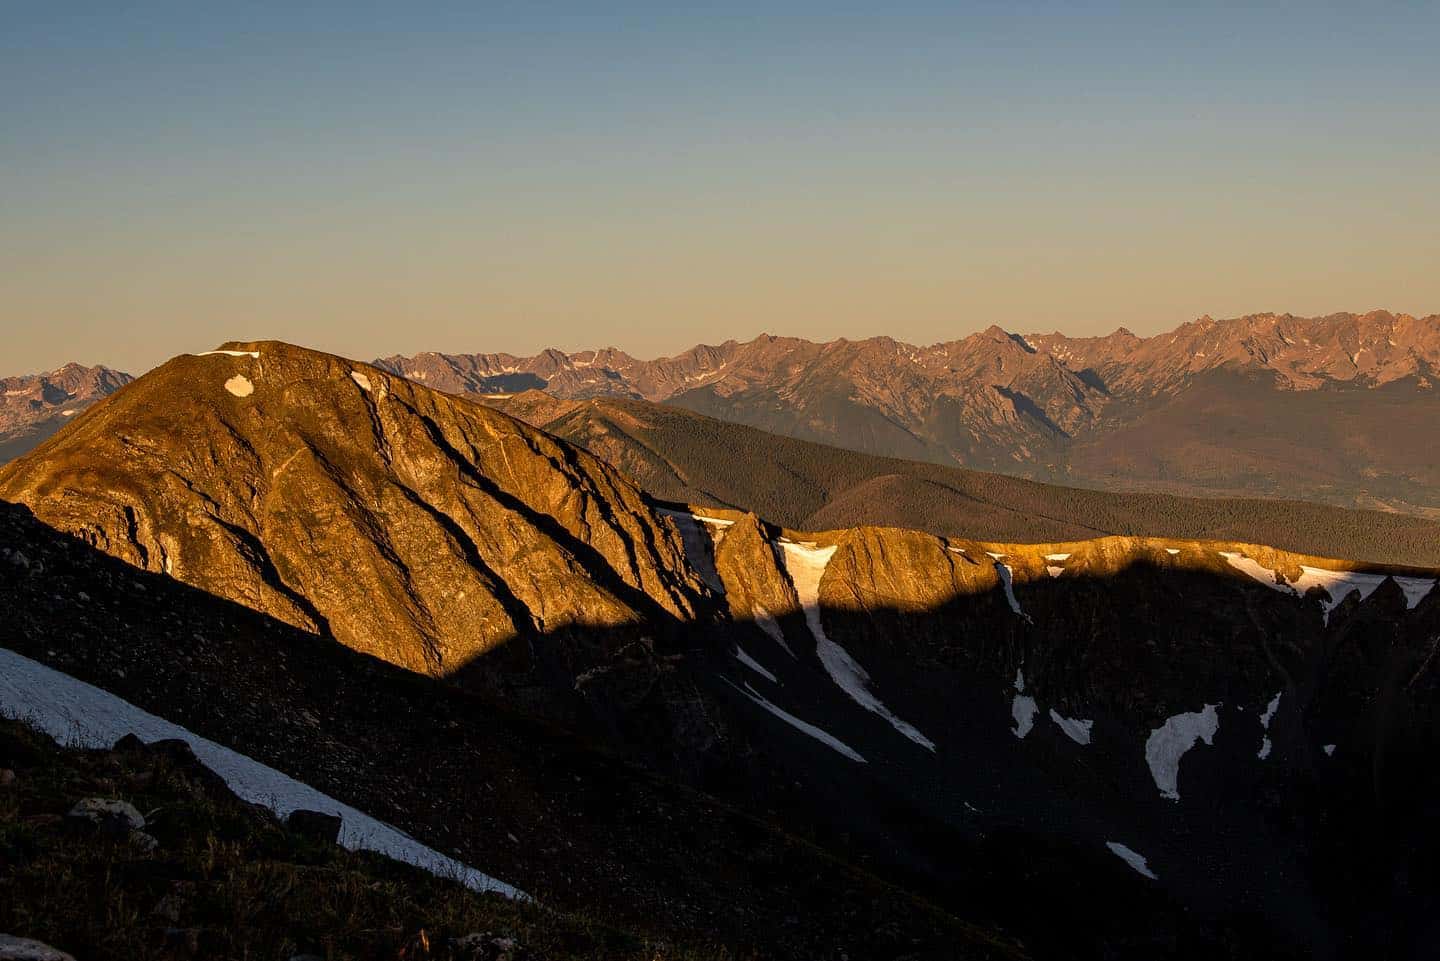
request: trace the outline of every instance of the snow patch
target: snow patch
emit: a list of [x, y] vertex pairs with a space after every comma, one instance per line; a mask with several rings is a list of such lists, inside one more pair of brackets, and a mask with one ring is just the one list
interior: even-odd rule
[[234, 396], [242, 398], [250, 396], [254, 390], [254, 385], [249, 379], [242, 375], [237, 375], [228, 379], [224, 385], [226, 390], [230, 392]]
[[1060, 576], [1064, 571], [1064, 567], [1051, 566], [1047, 566], [1046, 569], [1048, 575], [1053, 578]]
[[1401, 589], [1406, 599], [1407, 609], [1412, 609], [1432, 591], [1436, 583], [1435, 579], [1415, 577], [1395, 576], [1394, 580]]
[[1007, 602], [1014, 613], [1021, 617], [1029, 624], [1034, 622], [1022, 609], [1014, 592], [1013, 585], [1013, 573], [1011, 568], [997, 560], [995, 564], [995, 568], [1001, 580]]
[[716, 568], [711, 550], [710, 534], [701, 528], [695, 516], [690, 513], [659, 508], [657, 512], [671, 519], [681, 535], [683, 552], [690, 565], [701, 577], [710, 589], [718, 594], [725, 594], [725, 588]]
[[694, 514], [693, 517], [698, 521], [706, 524], [723, 528], [727, 528], [735, 523], [735, 521], [716, 517], [699, 514]]
[[1353, 592], [1359, 592], [1359, 599], [1363, 601], [1388, 578], [1388, 574], [1334, 571], [1306, 566], [1301, 566], [1302, 575], [1294, 584], [1295, 591], [1303, 596], [1312, 587], [1318, 586], [1324, 589], [1330, 600], [1322, 602], [1327, 622], [1332, 611]]
[[1260, 719], [1263, 728], [1267, 730], [1273, 718], [1277, 712], [1278, 708], [1283, 692], [1277, 692], [1277, 693], [1268, 704]]
[[1336, 744], [1328, 744], [1323, 746], [1324, 753], [1328, 756], [1333, 756], [1337, 746]]
[[1092, 719], [1076, 719], [1066, 718], [1053, 709], [1049, 709], [1049, 715], [1051, 719], [1071, 740], [1083, 746], [1089, 744], [1091, 740], [1091, 730], [1094, 723]]
[[235, 357], [250, 357], [254, 359], [259, 359], [260, 355], [258, 351], [218, 350], [213, 350], [200, 353], [196, 356], [212, 356], [221, 355]]
[[1049, 554], [1045, 555], [1045, 559], [1049, 561], [1062, 562], [1073, 556], [1069, 553], [1057, 553], [1055, 554]]
[[1263, 584], [1272, 589], [1284, 593], [1296, 593], [1275, 571], [1265, 567], [1254, 560], [1238, 552], [1228, 552], [1222, 551], [1218, 554], [1224, 558], [1230, 565], [1258, 582]]
[[176, 738], [188, 742], [198, 759], [221, 777], [241, 800], [263, 804], [281, 818], [297, 809], [332, 811], [343, 819], [338, 843], [347, 848], [371, 850], [462, 883], [476, 891], [492, 891], [516, 899], [529, 900], [528, 894], [429, 848], [390, 825], [373, 818], [255, 760], [202, 737], [139, 708], [110, 693], [83, 682], [0, 647], [0, 713], [28, 721], [60, 741], [90, 748], [108, 748], [129, 732], [148, 742]]
[[751, 611], [756, 624], [770, 636], [786, 653], [795, 658], [794, 652], [790, 649], [778, 622], [765, 607], [756, 603]]
[[1012, 700], [1011, 714], [1016, 726], [1012, 731], [1016, 737], [1023, 740], [1033, 728], [1035, 715], [1038, 711], [1038, 706], [1034, 698], [1024, 695], [1025, 684], [1023, 669], [1017, 669], [1014, 687], [1016, 694]]
[[1167, 553], [1172, 556], [1180, 554], [1180, 549], [1170, 548], [1165, 548]]
[[[1300, 577], [1291, 584], [1276, 572], [1264, 567], [1252, 559], [1236, 552], [1218, 552], [1230, 565], [1269, 587], [1278, 591], [1303, 597], [1313, 588], [1320, 587], [1329, 599], [1320, 601], [1327, 623], [1332, 612], [1354, 591], [1362, 602], [1392, 575], [1381, 573], [1338, 571], [1302, 565]], [[1407, 609], [1411, 608], [1427, 595], [1436, 583], [1433, 579], [1395, 576], [1394, 579], [1406, 597]]]
[[1154, 781], [1162, 796], [1175, 801], [1179, 801], [1178, 782], [1179, 767], [1184, 754], [1200, 740], [1210, 746], [1219, 726], [1218, 705], [1206, 704], [1202, 711], [1177, 714], [1169, 718], [1163, 725], [1152, 732], [1146, 742], [1145, 755]]
[[75, 410], [66, 410], [61, 412], [61, 416], [66, 417], [70, 417], [75, 415], [79, 412]]
[[781, 540], [781, 546], [786, 570], [790, 577], [816, 645], [817, 656], [835, 683], [861, 707], [880, 716], [905, 737], [933, 752], [936, 745], [917, 729], [891, 712], [870, 689], [870, 677], [864, 668], [850, 656], [845, 649], [828, 638], [823, 628], [818, 597], [820, 583], [825, 569], [837, 548], [833, 546], [823, 548]]
[[860, 763], [868, 763], [864, 757], [846, 744], [822, 729], [806, 722], [790, 714], [772, 703], [757, 693], [747, 683], [743, 689], [726, 679], [722, 678], [729, 685], [756, 704], [788, 724], [850, 759]]
[[773, 683], [778, 684], [778, 680], [775, 675], [766, 669], [756, 661], [738, 645], [736, 645], [735, 656], [742, 664], [764, 677]]
[[371, 383], [367, 375], [358, 371], [351, 371], [350, 376], [355, 383], [363, 390], [367, 392], [371, 391], [372, 387]]
[[1158, 880], [1157, 876], [1149, 868], [1146, 858], [1124, 844], [1113, 841], [1106, 841], [1106, 847], [1123, 860], [1138, 873], [1152, 880]]
[[[1268, 704], [1260, 719], [1262, 725], [1262, 729], [1267, 731], [1273, 718], [1277, 711], [1283, 692], [1278, 692]], [[1272, 743], [1268, 735], [1263, 737], [1262, 744], [1257, 755], [1258, 759], [1264, 760], [1269, 756], [1272, 750]]]

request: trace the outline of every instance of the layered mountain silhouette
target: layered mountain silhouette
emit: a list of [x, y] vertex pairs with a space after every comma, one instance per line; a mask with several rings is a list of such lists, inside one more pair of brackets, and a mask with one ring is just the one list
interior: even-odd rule
[[[175, 359], [109, 397], [0, 473], [11, 634], [24, 654], [114, 691], [378, 814], [536, 894], [770, 957], [1296, 957], [1423, 956], [1432, 942], [1440, 786], [1429, 759], [1440, 746], [1439, 569], [1324, 546], [1327, 525], [1348, 548], [1382, 518], [1278, 504], [1278, 521], [1183, 498], [1135, 501], [940, 468], [906, 469], [787, 440], [747, 454], [741, 428], [637, 401], [567, 407], [530, 393], [506, 404], [578, 445], [488, 407], [368, 365], [268, 340]], [[868, 503], [934, 485], [946, 525], [878, 526], [862, 520]], [[1275, 530], [1305, 516], [1318, 521], [1285, 550], [1232, 532]], [[804, 496], [766, 495], [788, 475]], [[735, 462], [721, 471], [703, 446]]]
[[785, 435], [874, 454], [984, 469], [1076, 485], [1200, 494], [1277, 497], [1425, 513], [1439, 510], [1435, 469], [1425, 443], [1440, 408], [1433, 386], [1440, 357], [1440, 318], [1376, 312], [1311, 318], [1266, 314], [1217, 321], [1207, 317], [1146, 339], [1122, 330], [1103, 338], [1073, 338], [1058, 334], [1012, 334], [996, 326], [957, 341], [918, 348], [886, 338], [822, 343], [765, 335], [750, 341], [698, 347], [673, 357], [644, 362], [614, 349], [573, 353], [549, 350], [528, 359], [505, 354], [423, 354], [377, 360], [380, 366], [445, 391], [491, 396], [538, 388], [563, 399], [616, 396], [658, 401]]
[[1152, 493], [1114, 493], [1044, 484], [998, 474], [869, 455], [777, 435], [662, 404], [615, 397], [569, 400], [533, 390], [482, 401], [587, 449], [620, 468], [647, 492], [660, 499], [752, 511], [773, 522], [805, 531], [864, 526], [898, 527], [999, 541], [1053, 541], [1121, 534], [1265, 543], [1297, 551], [1401, 564], [1440, 565], [1440, 522], [1401, 514], [1343, 509], [1308, 502], [1235, 498], [1202, 499]]

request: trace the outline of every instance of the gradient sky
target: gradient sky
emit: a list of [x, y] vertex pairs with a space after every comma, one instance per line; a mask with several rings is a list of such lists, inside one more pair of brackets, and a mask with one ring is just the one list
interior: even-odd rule
[[1208, 312], [1440, 311], [1440, 4], [1201, 5], [1178, 13], [1161, 4], [681, 4], [417, 3], [72, 3], [0, 1], [0, 375], [53, 367], [71, 359], [141, 371], [171, 355], [233, 339], [277, 337], [362, 358], [395, 352], [564, 349], [613, 344], [645, 357], [765, 331], [823, 339], [881, 334], [926, 344], [982, 329], [1157, 332]]

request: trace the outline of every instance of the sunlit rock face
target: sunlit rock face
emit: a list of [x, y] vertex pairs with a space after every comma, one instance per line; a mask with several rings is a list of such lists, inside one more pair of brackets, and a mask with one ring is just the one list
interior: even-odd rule
[[[447, 675], [515, 636], [556, 635], [575, 627], [609, 627], [693, 616], [702, 587], [683, 557], [678, 535], [611, 466], [499, 413], [337, 357], [273, 342], [228, 345], [222, 351], [178, 357], [138, 381], [40, 451], [0, 472], [0, 496], [28, 505], [41, 520], [145, 569], [166, 574], [416, 671]], [[577, 666], [591, 654], [576, 652]]]

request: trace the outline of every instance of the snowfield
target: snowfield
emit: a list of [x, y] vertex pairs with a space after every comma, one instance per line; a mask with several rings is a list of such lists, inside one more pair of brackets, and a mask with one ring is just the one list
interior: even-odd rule
[[1405, 595], [1407, 609], [1412, 609], [1433, 590], [1436, 580], [1431, 578], [1348, 571], [1337, 571], [1301, 565], [1301, 575], [1293, 584], [1278, 573], [1239, 553], [1222, 551], [1218, 553], [1228, 564], [1266, 586], [1283, 593], [1304, 597], [1311, 588], [1320, 587], [1330, 599], [1321, 601], [1327, 622], [1333, 610], [1353, 592], [1363, 601], [1387, 580], [1393, 579]]
[[460, 883], [473, 890], [498, 893], [514, 899], [531, 900], [526, 893], [427, 847], [399, 830], [255, 760], [209, 740], [139, 708], [110, 693], [0, 647], [0, 714], [25, 720], [61, 742], [87, 748], [108, 749], [124, 735], [133, 733], [145, 742], [178, 738], [188, 743], [199, 760], [218, 775], [241, 800], [264, 805], [282, 818], [298, 808], [337, 814], [343, 819], [338, 843], [350, 850], [371, 850]]

